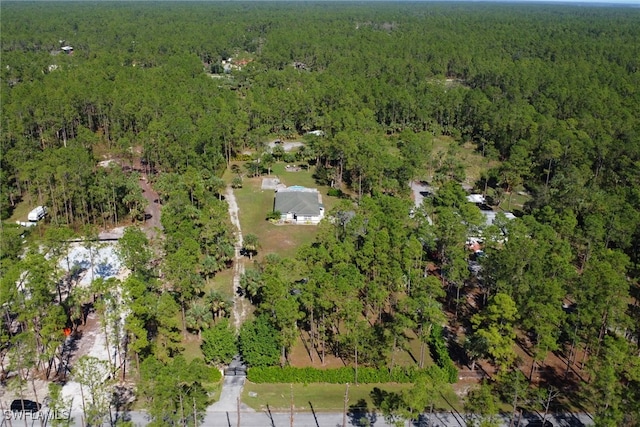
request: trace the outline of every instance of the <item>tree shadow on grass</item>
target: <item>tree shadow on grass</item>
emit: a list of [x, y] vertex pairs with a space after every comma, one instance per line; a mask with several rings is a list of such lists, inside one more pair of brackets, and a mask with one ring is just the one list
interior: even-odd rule
[[350, 406], [347, 415], [350, 421], [351, 425], [359, 427], [366, 427], [371, 426], [375, 424], [377, 420], [377, 416], [376, 412], [372, 409], [370, 410], [367, 403], [365, 399], [360, 399], [354, 404]]

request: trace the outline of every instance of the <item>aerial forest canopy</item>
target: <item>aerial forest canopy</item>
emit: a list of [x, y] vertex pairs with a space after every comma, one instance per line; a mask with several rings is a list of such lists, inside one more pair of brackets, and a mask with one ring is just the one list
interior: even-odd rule
[[[231, 158], [270, 135], [292, 136], [321, 128], [329, 137], [315, 147], [316, 155], [350, 163], [347, 178], [362, 175], [369, 193], [377, 185], [385, 150], [368, 146], [380, 142], [379, 136], [424, 131], [474, 141], [483, 155], [505, 160], [501, 169], [487, 179], [508, 189], [523, 183], [536, 194], [531, 209], [549, 205], [555, 211], [573, 210], [581, 225], [597, 212], [607, 244], [622, 248], [637, 260], [638, 157], [639, 11], [627, 8], [584, 8], [530, 5], [408, 4], [294, 4], [114, 3], [110, 4], [56, 3], [56, 8], [37, 3], [2, 2], [2, 214], [6, 217], [15, 203], [27, 195], [53, 206], [57, 222], [87, 221], [121, 207], [100, 190], [105, 181], [119, 182], [120, 194], [127, 195], [127, 183], [115, 173], [90, 174], [98, 152], [109, 150], [131, 155], [132, 147], [141, 147], [144, 158], [158, 170], [183, 173], [189, 166], [219, 174]], [[234, 55], [243, 58], [246, 65], [226, 79], [214, 79], [206, 74]], [[424, 149], [405, 134], [396, 145], [407, 150], [407, 158]], [[397, 180], [410, 178], [411, 170], [395, 171]], [[60, 53], [63, 45], [73, 46], [73, 55]], [[366, 166], [356, 158], [368, 157]]]
[[[564, 345], [594, 356], [590, 369], [593, 396], [620, 397], [595, 406], [615, 421], [639, 400], [637, 363], [639, 327], [640, 197], [640, 8], [458, 3], [398, 3], [12, 2], [1, 2], [0, 216], [6, 220], [21, 201], [49, 207], [51, 222], [77, 229], [90, 223], [106, 228], [127, 217], [136, 222], [145, 216], [137, 177], [118, 168], [97, 166], [107, 155], [142, 165], [153, 178], [162, 203], [168, 265], [178, 300], [166, 302], [184, 321], [189, 294], [185, 289], [202, 255], [209, 263], [198, 273], [205, 279], [230, 265], [233, 252], [232, 234], [226, 220], [222, 176], [233, 160], [246, 160], [247, 152], [261, 152], [265, 140], [304, 138], [299, 157], [315, 167], [315, 177], [358, 203], [342, 202], [332, 221], [321, 223], [315, 243], [301, 247], [295, 259], [267, 258], [245, 275], [257, 316], [243, 335], [278, 336], [282, 349], [275, 347], [273, 359], [285, 358], [303, 322], [313, 337], [311, 345], [335, 344], [347, 359], [377, 367], [391, 365], [402, 331], [412, 325], [425, 344], [445, 320], [440, 304], [445, 286], [457, 320], [461, 289], [470, 276], [465, 241], [480, 219], [460, 186], [466, 174], [449, 154], [432, 164], [433, 138], [446, 136], [452, 150], [470, 144], [478, 156], [493, 162], [472, 186], [502, 196], [520, 191], [529, 197], [512, 223], [500, 218], [485, 234], [483, 309], [467, 319], [469, 359], [484, 357], [501, 367], [511, 366], [516, 356], [495, 337], [510, 337], [515, 326], [530, 333], [535, 363], [544, 363], [547, 353]], [[423, 206], [433, 224], [409, 215], [409, 181], [430, 176], [437, 191]], [[2, 241], [2, 271], [19, 256], [18, 234]], [[427, 258], [438, 266], [440, 283], [427, 273]], [[434, 302], [432, 311], [412, 319], [424, 301]], [[165, 360], [180, 352], [168, 345]], [[575, 303], [581, 316], [567, 316]], [[148, 291], [138, 284], [141, 301]], [[179, 341], [176, 324], [170, 335]], [[368, 328], [365, 318], [381, 328]], [[151, 354], [150, 344], [139, 354]]]

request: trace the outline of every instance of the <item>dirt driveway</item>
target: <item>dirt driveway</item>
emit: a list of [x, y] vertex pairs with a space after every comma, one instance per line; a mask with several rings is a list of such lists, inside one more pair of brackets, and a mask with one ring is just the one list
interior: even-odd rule
[[139, 182], [141, 188], [144, 196], [148, 203], [148, 204], [145, 210], [145, 221], [142, 227], [150, 240], [156, 239], [158, 231], [161, 233], [163, 229], [160, 218], [161, 218], [161, 208], [158, 194], [151, 186], [147, 179], [146, 175], [141, 175]]

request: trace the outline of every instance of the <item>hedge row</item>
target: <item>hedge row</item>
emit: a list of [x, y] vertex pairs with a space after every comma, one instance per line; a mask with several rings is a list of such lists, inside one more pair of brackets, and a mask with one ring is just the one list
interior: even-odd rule
[[430, 346], [432, 357], [437, 365], [443, 370], [449, 383], [455, 383], [458, 379], [458, 371], [455, 365], [451, 359], [448, 350], [443, 334], [443, 328], [439, 325], [434, 325], [431, 331], [429, 344]]
[[[248, 380], [255, 383], [323, 383], [342, 384], [355, 382], [355, 369], [351, 367], [345, 367], [334, 369], [320, 369], [308, 367], [304, 368], [288, 367], [253, 367], [248, 369], [247, 376]], [[421, 374], [425, 373], [431, 375], [433, 369], [397, 368], [390, 370], [386, 368], [380, 368], [360, 367], [358, 371], [358, 382], [363, 384], [372, 383], [411, 383]]]

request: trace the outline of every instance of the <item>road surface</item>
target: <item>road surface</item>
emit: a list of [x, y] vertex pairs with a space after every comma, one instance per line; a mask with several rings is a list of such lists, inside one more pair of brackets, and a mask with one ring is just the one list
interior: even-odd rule
[[[267, 410], [260, 412], [240, 412], [240, 427], [291, 427], [291, 415], [287, 412], [271, 412]], [[298, 427], [342, 427], [343, 413], [321, 413], [306, 412], [293, 414], [293, 426]], [[412, 423], [410, 427], [465, 427], [465, 423], [460, 414], [444, 413], [435, 413], [432, 418], [432, 424], [429, 426], [426, 415], [420, 422]], [[237, 427], [237, 411], [211, 412], [207, 411], [204, 421], [197, 426], [202, 427]], [[556, 414], [548, 418], [552, 423], [554, 427], [578, 427], [593, 426], [593, 421], [588, 414]], [[394, 427], [395, 425], [385, 421], [382, 415], [371, 413], [364, 414], [347, 414], [347, 426], [351, 427], [368, 425], [361, 421], [363, 417], [367, 418], [371, 426], [378, 427]], [[0, 427], [41, 427], [40, 420], [30, 420], [25, 424], [24, 420], [9, 420], [7, 414], [3, 415]], [[145, 413], [140, 411], [126, 413], [124, 418], [131, 421], [134, 426], [144, 426], [149, 423]], [[524, 414], [520, 427], [541, 427], [541, 418], [536, 414]], [[81, 418], [81, 413], [73, 413], [71, 426], [82, 427]], [[501, 426], [505, 427], [509, 425], [509, 419], [504, 417]]]

